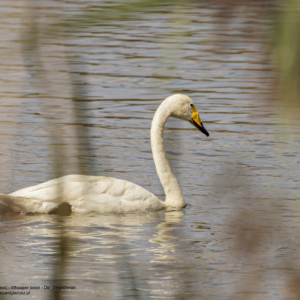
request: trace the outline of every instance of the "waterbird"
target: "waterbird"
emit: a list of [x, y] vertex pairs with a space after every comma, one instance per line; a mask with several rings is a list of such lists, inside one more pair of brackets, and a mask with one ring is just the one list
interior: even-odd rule
[[160, 105], [154, 115], [151, 127], [151, 145], [153, 157], [157, 173], [165, 193], [165, 201], [159, 200], [155, 195], [138, 185], [128, 181], [109, 177], [99, 176], [75, 175], [68, 175], [33, 186], [25, 188], [9, 194], [0, 194], [0, 209], [5, 212], [10, 211], [21, 213], [42, 213], [68, 215], [72, 212], [81, 213], [95, 212], [102, 213], [120, 213], [144, 211], [157, 211], [165, 209], [179, 210], [185, 207], [186, 203], [177, 180], [172, 171], [165, 152], [163, 138], [163, 131], [165, 123], [169, 117], [175, 117], [189, 122], [208, 137], [209, 135], [202, 122], [198, 112], [191, 98], [185, 95], [180, 94], [176, 94], [166, 98]]

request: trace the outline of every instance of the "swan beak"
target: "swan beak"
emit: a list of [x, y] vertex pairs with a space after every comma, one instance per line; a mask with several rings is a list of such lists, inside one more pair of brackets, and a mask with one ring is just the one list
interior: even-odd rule
[[202, 122], [201, 122], [199, 114], [195, 106], [193, 106], [193, 109], [192, 118], [189, 122], [193, 125], [200, 131], [206, 135], [208, 138], [209, 134], [208, 132], [205, 128]]

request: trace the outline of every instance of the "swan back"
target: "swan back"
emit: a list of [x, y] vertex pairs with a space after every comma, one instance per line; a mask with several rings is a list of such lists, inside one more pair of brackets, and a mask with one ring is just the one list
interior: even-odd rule
[[23, 212], [28, 211], [34, 213], [47, 213], [63, 201], [68, 202], [72, 207], [73, 212], [87, 213], [88, 212], [110, 213], [112, 212], [116, 213], [140, 211], [155, 211], [163, 209], [166, 206], [156, 196], [142, 187], [128, 181], [109, 177], [98, 176], [74, 175], [68, 175], [63, 177], [56, 179], [34, 186], [19, 190], [9, 195], [0, 195], [0, 199], [9, 206], [13, 206], [14, 211]]

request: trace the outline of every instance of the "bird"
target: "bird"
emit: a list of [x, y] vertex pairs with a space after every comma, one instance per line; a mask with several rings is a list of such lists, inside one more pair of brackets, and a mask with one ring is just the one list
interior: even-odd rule
[[158, 176], [165, 192], [165, 201], [161, 201], [152, 193], [137, 184], [125, 180], [102, 176], [74, 175], [68, 175], [33, 186], [18, 190], [10, 194], [0, 194], [0, 210], [2, 206], [2, 211], [12, 211], [16, 213], [28, 213], [36, 214], [43, 213], [63, 215], [68, 215], [73, 212], [76, 213], [87, 213], [91, 212], [102, 213], [121, 213], [151, 211], [159, 211], [164, 209], [173, 210], [180, 210], [187, 206], [177, 180], [171, 169], [170, 165], [166, 156], [163, 139], [163, 131], [165, 123], [169, 117], [173, 117], [190, 122], [193, 125], [200, 131], [208, 137], [209, 133], [205, 128], [200, 118], [199, 113], [191, 98], [185, 95], [179, 94], [175, 94], [162, 101], [155, 113], [152, 121], [150, 135], [153, 158]]

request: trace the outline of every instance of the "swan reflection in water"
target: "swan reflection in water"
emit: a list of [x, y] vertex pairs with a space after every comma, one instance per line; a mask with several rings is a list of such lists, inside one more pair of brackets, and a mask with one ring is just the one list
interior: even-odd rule
[[[7, 276], [2, 277], [6, 280], [12, 280], [9, 274], [19, 274], [13, 263], [16, 254], [20, 253], [19, 245], [22, 245], [23, 268], [26, 268], [27, 276], [23, 284], [32, 284], [30, 280], [37, 274], [43, 274], [36, 284], [42, 285], [51, 278], [53, 261], [59, 253], [58, 245], [59, 235], [59, 229], [56, 225], [56, 218], [62, 218], [68, 243], [68, 254], [66, 264], [65, 280], [70, 281], [77, 287], [77, 291], [85, 290], [90, 287], [92, 291], [96, 280], [104, 296], [111, 297], [111, 291], [119, 289], [121, 294], [124, 295], [124, 284], [129, 287], [133, 285], [143, 289], [142, 294], [156, 295], [158, 291], [162, 292], [175, 293], [174, 288], [170, 289], [170, 284], [179, 281], [183, 271], [177, 268], [180, 259], [180, 265], [187, 255], [181, 252], [188, 247], [186, 240], [187, 236], [181, 237], [180, 233], [175, 230], [181, 227], [185, 211], [169, 211], [163, 212], [99, 215], [86, 215], [74, 214], [68, 217], [59, 217], [51, 215], [37, 215], [33, 216], [19, 215], [13, 218], [14, 227], [9, 228], [7, 234], [2, 235], [2, 245], [7, 244], [13, 240], [18, 242], [15, 248], [11, 248], [6, 253], [2, 253], [2, 257], [6, 257], [6, 266], [10, 265]], [[5, 220], [2, 226], [7, 226]]]

